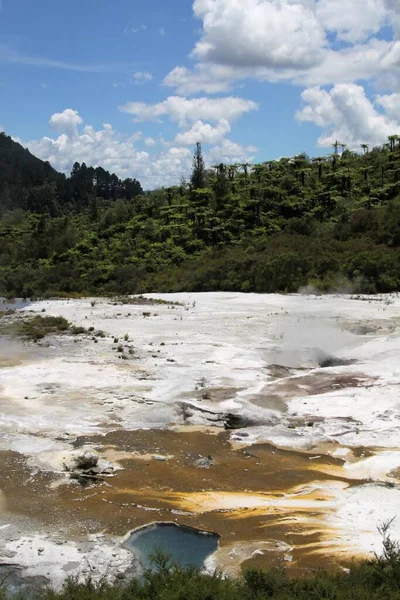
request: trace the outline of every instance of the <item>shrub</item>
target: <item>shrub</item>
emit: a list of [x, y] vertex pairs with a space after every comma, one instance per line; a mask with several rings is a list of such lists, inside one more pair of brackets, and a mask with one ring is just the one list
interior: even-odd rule
[[74, 458], [75, 468], [79, 470], [86, 471], [97, 467], [99, 458], [97, 455], [89, 453], [85, 453]]
[[19, 333], [23, 336], [35, 341], [42, 339], [47, 335], [67, 331], [70, 325], [68, 321], [63, 317], [53, 317], [51, 316], [43, 317], [39, 315], [30, 320], [22, 323], [19, 329]]
[[[83, 327], [79, 326], [73, 326], [70, 328], [70, 332], [74, 335], [79, 335], [83, 334], [88, 333], [88, 330]], [[90, 332], [90, 329], [89, 330]]]

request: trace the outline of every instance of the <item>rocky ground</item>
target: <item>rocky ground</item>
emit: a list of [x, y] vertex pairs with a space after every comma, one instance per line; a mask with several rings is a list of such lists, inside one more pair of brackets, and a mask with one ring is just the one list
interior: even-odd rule
[[[122, 577], [129, 567], [136, 569], [131, 553], [120, 545], [132, 529], [154, 521], [173, 521], [221, 534], [220, 547], [208, 563], [235, 574], [242, 564], [282, 562], [296, 571], [320, 564], [343, 564], [352, 556], [365, 556], [380, 549], [379, 525], [392, 519], [400, 510], [400, 416], [398, 394], [400, 380], [399, 297], [391, 296], [376, 297], [216, 294], [166, 295], [132, 301], [101, 299], [39, 301], [1, 318], [0, 365], [0, 563], [18, 565], [22, 576], [48, 577], [58, 585], [67, 574]], [[62, 333], [34, 342], [13, 337], [11, 325], [36, 315], [59, 316], [86, 330], [78, 334]], [[400, 523], [392, 522], [392, 536], [400, 538]]]

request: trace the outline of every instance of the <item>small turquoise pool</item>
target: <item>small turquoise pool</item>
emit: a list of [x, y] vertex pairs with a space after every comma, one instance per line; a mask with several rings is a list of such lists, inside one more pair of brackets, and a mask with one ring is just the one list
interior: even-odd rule
[[178, 563], [182, 566], [194, 566], [202, 568], [206, 559], [217, 550], [219, 537], [218, 535], [200, 531], [189, 527], [165, 523], [162, 523], [149, 526], [132, 533], [128, 540], [124, 543], [124, 547], [132, 551], [137, 554], [144, 568], [152, 568], [151, 555], [160, 550], [169, 556], [173, 561]]

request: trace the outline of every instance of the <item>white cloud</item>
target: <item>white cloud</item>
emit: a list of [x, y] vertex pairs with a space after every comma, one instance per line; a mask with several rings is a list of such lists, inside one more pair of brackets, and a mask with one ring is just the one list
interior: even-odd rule
[[56, 113], [52, 115], [49, 122], [52, 129], [61, 133], [65, 133], [71, 137], [75, 137], [78, 133], [78, 126], [82, 124], [83, 120], [77, 111], [72, 109], [67, 109], [60, 113]]
[[391, 118], [396, 119], [400, 119], [400, 93], [394, 93], [389, 95], [378, 95], [375, 100], [377, 104], [383, 107], [387, 115]]
[[[193, 150], [178, 141], [167, 142], [161, 138], [160, 141], [164, 148], [161, 152], [140, 151], [135, 146], [136, 142], [141, 139], [143, 134], [139, 131], [130, 136], [122, 135], [115, 130], [111, 124], [105, 123], [99, 131], [89, 125], [85, 125], [77, 112], [67, 108], [67, 110], [52, 116], [50, 122], [57, 124], [64, 131], [57, 137], [45, 137], [27, 142], [18, 141], [29, 148], [32, 153], [43, 160], [48, 160], [54, 168], [68, 174], [76, 161], [80, 163], [84, 162], [89, 166], [101, 166], [123, 178], [136, 177], [145, 189], [153, 189], [157, 187], [177, 184], [181, 178], [189, 176], [192, 164]], [[257, 148], [251, 147], [244, 147], [225, 138], [221, 139], [215, 136], [215, 145], [205, 155], [207, 166], [219, 162], [239, 162], [250, 161]], [[143, 142], [150, 148], [157, 142], [148, 136]], [[228, 132], [228, 122], [221, 123], [214, 129], [223, 128]], [[73, 124], [72, 128], [65, 125], [65, 121]], [[212, 135], [208, 140], [212, 142]]]
[[74, 71], [84, 73], [105, 73], [119, 71], [126, 69], [129, 65], [112, 63], [98, 64], [75, 64], [63, 61], [45, 57], [23, 55], [14, 49], [0, 43], [0, 63], [11, 64], [16, 64], [41, 68], [49, 68], [63, 70]]
[[174, 68], [164, 79], [164, 85], [175, 88], [180, 94], [196, 94], [202, 91], [210, 94], [230, 91], [235, 82], [250, 79], [273, 82], [288, 81], [302, 85], [330, 85], [348, 82], [379, 79], [380, 84], [400, 86], [400, 48], [394, 39], [389, 40], [378, 34], [383, 26], [391, 24], [400, 37], [400, 0], [194, 0], [193, 7], [195, 15], [202, 21], [201, 35], [192, 52], [192, 57], [197, 61], [191, 69], [181, 65]]
[[208, 94], [212, 94], [229, 91], [232, 87], [232, 80], [239, 78], [237, 73], [233, 68], [219, 65], [199, 64], [192, 71], [182, 66], [175, 67], [164, 79], [164, 85], [175, 88], [179, 94], [188, 95], [204, 92]]
[[206, 161], [208, 165], [216, 164], [221, 162], [229, 164], [251, 162], [254, 160], [254, 154], [257, 150], [257, 148], [250, 146], [246, 147], [225, 138], [222, 143], [210, 149], [206, 156]]
[[394, 30], [395, 34], [398, 40], [400, 33], [400, 0], [385, 0], [385, 4], [389, 15], [389, 19]]
[[164, 85], [176, 88], [179, 93], [189, 95], [204, 91], [210, 94], [231, 90], [235, 82], [248, 79], [253, 79], [261, 81], [278, 82], [290, 81], [298, 85], [331, 85], [337, 83], [371, 80], [378, 78], [388, 87], [396, 86], [400, 88], [400, 42], [394, 42], [373, 38], [364, 43], [356, 44], [339, 50], [325, 49], [321, 55], [318, 63], [308, 68], [269, 68], [257, 66], [239, 67], [202, 63], [197, 64], [192, 70], [182, 67], [176, 67], [164, 78]]
[[[187, 177], [190, 172], [193, 154], [192, 150], [177, 143], [173, 144], [165, 142], [166, 149], [158, 153], [151, 154], [145, 151], [140, 151], [135, 147], [135, 143], [142, 138], [142, 132], [137, 132], [130, 136], [121, 135], [111, 125], [106, 123], [98, 131], [89, 125], [84, 125], [83, 121], [76, 111], [69, 109], [51, 116], [50, 122], [62, 133], [57, 137], [45, 137], [25, 143], [20, 140], [35, 155], [44, 160], [48, 160], [55, 169], [69, 174], [75, 161], [96, 167], [101, 166], [123, 178], [130, 177], [136, 177], [145, 189], [151, 189], [164, 185], [172, 185], [178, 183], [182, 176]], [[225, 139], [221, 144], [219, 151], [219, 156], [230, 154], [238, 156], [247, 151]], [[157, 142], [148, 136], [143, 142], [150, 148]], [[216, 154], [218, 149], [213, 149]]]
[[165, 116], [183, 127], [188, 123], [203, 119], [208, 121], [217, 122], [224, 118], [229, 121], [235, 120], [250, 111], [258, 109], [258, 105], [252, 101], [237, 97], [228, 97], [212, 99], [204, 97], [200, 98], [188, 99], [184, 97], [172, 96], [161, 102], [154, 105], [137, 102], [128, 102], [126, 105], [119, 107], [121, 111], [134, 115], [137, 121], [156, 121]]
[[151, 73], [147, 72], [140, 72], [140, 71], [133, 74], [133, 79], [134, 83], [139, 84], [149, 82], [153, 80], [153, 77]]
[[223, 141], [226, 136], [230, 133], [231, 129], [229, 122], [225, 119], [221, 119], [215, 128], [210, 123], [205, 123], [200, 120], [195, 122], [191, 128], [188, 131], [178, 134], [175, 139], [176, 143], [184, 145], [193, 145], [199, 142], [205, 144], [218, 144]]
[[167, 32], [165, 28], [162, 27], [158, 29], [158, 33], [162, 36], [165, 36]]
[[391, 42], [374, 38], [364, 44], [357, 44], [338, 51], [330, 50], [326, 51], [320, 64], [307, 71], [285, 74], [296, 83], [311, 85], [328, 85], [336, 83], [353, 82], [359, 80], [370, 80], [389, 71], [395, 76], [398, 69], [395, 63], [393, 54], [395, 45]]
[[[368, 143], [375, 145], [384, 143], [390, 134], [400, 134], [400, 122], [393, 117], [396, 107], [400, 105], [400, 100], [397, 95], [385, 96], [379, 96], [374, 103], [368, 99], [362, 86], [354, 84], [340, 84], [333, 87], [329, 92], [318, 87], [306, 89], [301, 95], [305, 105], [296, 115], [298, 120], [311, 122], [322, 128], [323, 132], [318, 141], [319, 146], [328, 147], [337, 139], [345, 143], [352, 149], [359, 149], [361, 143]], [[376, 104], [388, 109], [386, 113], [379, 112]]]
[[139, 27], [135, 28], [131, 28], [132, 33], [138, 33], [138, 32], [147, 30], [147, 26], [143, 24], [142, 23]]
[[316, 15], [319, 20], [325, 29], [336, 33], [338, 38], [351, 43], [361, 41], [367, 38], [372, 33], [377, 33], [381, 28], [388, 17], [388, 12], [383, 0], [318, 0], [316, 7]]
[[194, 57], [203, 61], [234, 66], [252, 66], [294, 68], [309, 66], [317, 64], [322, 48], [326, 45], [325, 32], [312, 7], [300, 2], [291, 3], [286, 0], [194, 0], [193, 8], [195, 16], [203, 20], [203, 33], [193, 52]]

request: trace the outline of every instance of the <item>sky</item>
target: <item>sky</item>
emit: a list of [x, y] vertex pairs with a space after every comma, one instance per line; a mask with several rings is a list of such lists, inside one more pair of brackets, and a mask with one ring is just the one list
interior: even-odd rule
[[47, 160], [58, 170], [69, 173], [75, 161], [105, 168], [123, 178], [135, 176], [146, 190], [174, 184], [190, 173], [194, 146], [201, 141], [206, 164], [260, 162], [305, 152], [312, 156], [327, 155], [336, 139], [359, 152], [361, 143], [383, 144], [389, 134], [400, 134], [400, 0], [148, 0], [144, 3], [133, 0], [0, 0], [0, 128], [42, 159]]

